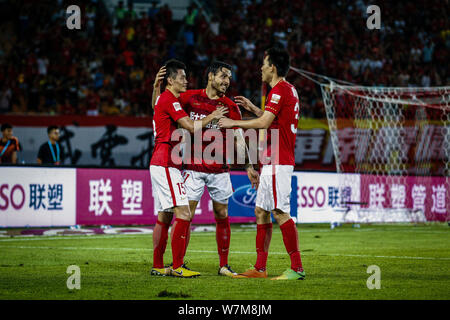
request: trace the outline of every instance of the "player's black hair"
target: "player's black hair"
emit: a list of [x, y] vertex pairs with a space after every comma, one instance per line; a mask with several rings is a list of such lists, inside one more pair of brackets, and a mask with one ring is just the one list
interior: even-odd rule
[[5, 123], [1, 125], [1, 132], [2, 132], [7, 129], [12, 129], [12, 125], [8, 123]]
[[224, 62], [215, 60], [217, 61], [213, 61], [208, 67], [206, 72], [206, 76], [208, 76], [210, 72], [216, 75], [218, 71], [219, 71], [223, 68], [230, 69], [228, 70], [232, 71], [232, 66]]
[[58, 129], [58, 127], [54, 125], [52, 125], [47, 128], [47, 132], [49, 135], [51, 131], [57, 129]]
[[275, 65], [275, 66], [277, 70], [277, 75], [280, 77], [285, 77], [287, 74], [289, 70], [290, 66], [290, 57], [288, 53], [285, 49], [278, 47], [273, 47], [267, 50], [266, 50], [265, 54], [269, 56], [268, 60], [270, 65]]
[[186, 65], [182, 62], [178, 60], [174, 59], [169, 59], [164, 65], [166, 69], [166, 73], [163, 80], [163, 83], [167, 84], [167, 80], [170, 76], [170, 78], [175, 78], [177, 74], [179, 69], [186, 70]]

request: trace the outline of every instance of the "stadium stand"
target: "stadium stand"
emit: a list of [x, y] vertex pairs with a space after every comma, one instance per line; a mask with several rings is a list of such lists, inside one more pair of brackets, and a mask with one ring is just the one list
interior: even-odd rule
[[[450, 84], [448, 63], [450, 43], [449, 4], [438, 0], [390, 3], [386, 8], [381, 5], [382, 19], [382, 30], [369, 30], [365, 27], [367, 16], [365, 2], [361, 0], [319, 1], [281, 1], [241, 0], [197, 1], [190, 6], [182, 20], [174, 20], [171, 6], [158, 3], [146, 12], [141, 10], [137, 12], [125, 0], [122, 6], [110, 13], [102, 0], [81, 1], [82, 30], [70, 30], [66, 28], [66, 9], [70, 1], [41, 1], [22, 0], [13, 2], [0, 2], [0, 113], [27, 114], [133, 115], [144, 116], [152, 114], [150, 103], [153, 79], [161, 63], [170, 58], [181, 58], [189, 67], [190, 88], [201, 88], [205, 66], [214, 58], [229, 62], [233, 67], [233, 81], [228, 95], [245, 95], [257, 103], [261, 97], [260, 64], [264, 49], [277, 42], [288, 49], [292, 57], [292, 65], [298, 68], [363, 85], [377, 86], [441, 86]], [[288, 78], [299, 90], [302, 102], [301, 117], [326, 118], [319, 88], [308, 80], [290, 72]], [[197, 3], [209, 10], [207, 16]]]

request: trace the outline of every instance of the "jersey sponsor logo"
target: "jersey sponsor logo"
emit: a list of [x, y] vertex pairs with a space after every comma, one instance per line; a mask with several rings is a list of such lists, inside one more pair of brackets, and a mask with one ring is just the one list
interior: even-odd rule
[[273, 103], [278, 104], [280, 100], [281, 96], [276, 94], [272, 94], [270, 102]]
[[177, 111], [181, 111], [182, 109], [182, 108], [179, 102], [175, 102], [174, 101], [173, 106], [176, 112]]

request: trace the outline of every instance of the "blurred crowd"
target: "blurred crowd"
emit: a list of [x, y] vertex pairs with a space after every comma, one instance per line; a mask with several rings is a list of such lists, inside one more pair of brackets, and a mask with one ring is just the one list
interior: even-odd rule
[[[66, 9], [71, 3], [65, 0], [47, 1], [20, 0], [0, 3], [0, 113], [112, 115], [116, 114], [142, 116], [153, 114], [150, 105], [153, 80], [161, 64], [169, 58], [179, 58], [188, 65], [189, 88], [198, 88], [205, 85], [204, 70], [212, 59], [224, 60], [233, 66], [233, 79], [228, 96], [243, 95], [259, 104], [261, 97], [260, 67], [265, 49], [275, 44], [288, 48], [292, 58], [292, 66], [358, 84], [370, 86], [450, 86], [448, 62], [450, 45], [449, 3], [441, 0], [393, 1], [381, 6], [381, 30], [369, 30], [366, 25], [368, 1], [358, 0], [319, 1], [303, 0], [290, 1], [240, 0], [200, 1], [206, 10], [191, 4], [182, 22], [173, 21], [171, 7], [155, 2], [148, 12], [136, 14], [132, 2], [120, 2], [111, 15], [101, 0], [77, 1], [81, 8], [81, 30], [69, 30], [66, 26]], [[302, 104], [301, 117], [326, 117], [319, 88], [311, 81], [292, 71], [287, 76], [298, 89]]]

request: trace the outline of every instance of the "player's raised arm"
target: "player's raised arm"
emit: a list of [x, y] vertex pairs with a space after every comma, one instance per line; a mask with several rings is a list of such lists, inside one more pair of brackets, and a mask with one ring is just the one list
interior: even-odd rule
[[[228, 110], [226, 107], [218, 107], [216, 110], [204, 118], [203, 119], [194, 121], [188, 117], [184, 117], [176, 121], [183, 128], [187, 130], [192, 133], [197, 130], [206, 127], [210, 122], [214, 120], [218, 120], [224, 117]], [[200, 124], [198, 125], [194, 124], [196, 123]]]
[[234, 120], [224, 117], [219, 120], [219, 126], [222, 128], [226, 128], [239, 127], [245, 129], [265, 129], [269, 128], [276, 116], [271, 112], [265, 110], [261, 117], [255, 119], [247, 120]]
[[242, 107], [248, 111], [254, 113], [257, 117], [261, 117], [262, 116], [264, 112], [259, 108], [253, 104], [250, 100], [243, 96], [236, 96], [235, 99], [235, 101], [237, 105]]
[[154, 109], [156, 101], [156, 98], [160, 95], [161, 91], [161, 85], [163, 81], [164, 77], [166, 73], [166, 69], [164, 65], [163, 67], [160, 68], [155, 78], [155, 80], [153, 85], [152, 102], [152, 109]]

